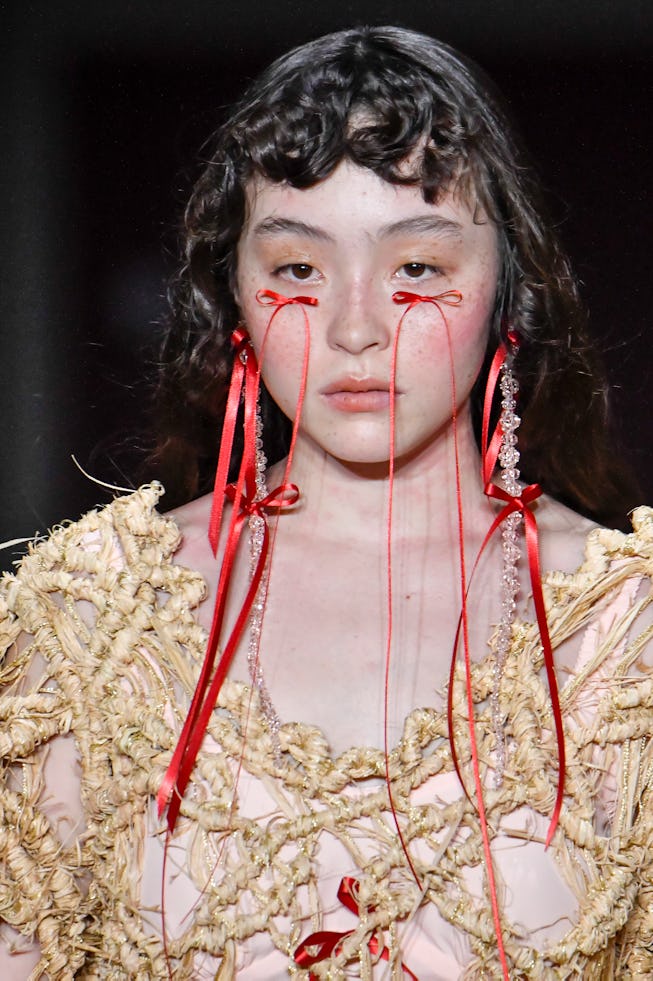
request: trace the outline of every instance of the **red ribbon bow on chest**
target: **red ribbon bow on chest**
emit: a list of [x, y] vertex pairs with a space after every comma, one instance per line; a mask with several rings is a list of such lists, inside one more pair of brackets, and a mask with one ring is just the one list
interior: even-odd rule
[[[294, 952], [294, 960], [301, 968], [309, 968], [341, 952], [343, 940], [357, 932], [353, 929], [348, 931], [339, 932], [333, 931], [317, 931], [305, 939]], [[352, 877], [344, 877], [341, 881], [337, 895], [340, 902], [356, 916], [360, 916], [360, 906], [358, 897], [360, 886], [358, 880]], [[382, 931], [378, 930], [367, 940], [367, 946], [372, 956], [388, 962], [391, 954], [384, 942]], [[416, 975], [402, 963], [402, 971], [414, 981], [419, 981]], [[377, 907], [371, 906], [366, 908], [366, 913], [373, 913]], [[309, 972], [310, 981], [316, 981], [316, 976]], [[316, 953], [309, 953], [309, 949], [314, 949]]]

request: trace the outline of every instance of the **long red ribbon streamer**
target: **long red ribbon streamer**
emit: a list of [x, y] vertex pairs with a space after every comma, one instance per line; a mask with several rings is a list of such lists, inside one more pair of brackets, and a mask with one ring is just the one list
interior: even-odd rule
[[[227, 400], [208, 534], [213, 553], [217, 552], [225, 497], [229, 497], [233, 504], [219, 579], [210, 633], [201, 672], [181, 734], [157, 796], [159, 817], [168, 804], [167, 825], [170, 832], [174, 830], [180, 807], [211, 715], [248, 618], [261, 581], [270, 546], [267, 522], [263, 521], [263, 543], [246, 595], [214, 672], [214, 667], [235, 560], [245, 523], [253, 513], [262, 517], [268, 509], [280, 510], [296, 503], [300, 490], [287, 479], [297, 433], [305, 389], [308, 360], [308, 344], [306, 344], [298, 405], [284, 481], [262, 500], [256, 501], [256, 405], [260, 381], [260, 370], [246, 332], [239, 328], [232, 333], [235, 352], [231, 383]], [[236, 484], [226, 486], [237, 416], [244, 386], [244, 449]], [[286, 297], [265, 289], [256, 295], [260, 303], [275, 306], [264, 336], [263, 348], [274, 319], [281, 309], [290, 304], [317, 305], [314, 297]]]
[[481, 464], [483, 488], [487, 486], [491, 480], [494, 472], [501, 444], [502, 434], [500, 423], [496, 426], [491, 440], [488, 445], [491, 414], [494, 396], [502, 365], [504, 364], [507, 354], [504, 344], [500, 344], [493, 358], [488, 375], [485, 392], [482, 421], [481, 448]]
[[392, 535], [394, 488], [396, 423], [395, 418], [396, 365], [399, 339], [405, 318], [412, 309], [420, 302], [430, 301], [438, 310], [446, 326], [448, 324], [440, 304], [457, 305], [462, 302], [462, 294], [456, 290], [449, 290], [435, 296], [425, 297], [403, 291], [393, 293], [393, 301], [400, 305], [409, 304], [400, 318], [396, 329], [393, 343], [390, 372], [390, 435], [389, 456], [387, 530], [386, 550], [388, 621], [385, 662], [384, 695], [384, 739], [385, 777], [389, 803], [393, 820], [401, 846], [412, 874], [419, 888], [423, 887], [413, 862], [399, 822], [391, 782], [389, 776], [389, 740], [388, 736], [390, 675], [390, 668], [393, 628], [393, 570]]
[[[558, 823], [564, 794], [565, 758], [564, 732], [557, 681], [542, 589], [537, 522], [530, 505], [543, 493], [537, 484], [530, 485], [514, 496], [492, 482], [502, 438], [500, 421], [489, 439], [490, 417], [496, 386], [508, 353], [502, 343], [496, 352], [490, 367], [484, 402], [481, 445], [481, 463], [484, 492], [489, 498], [505, 502], [505, 506], [496, 517], [486, 535], [473, 566], [470, 582], [482, 553], [492, 536], [509, 514], [518, 511], [524, 516], [525, 535], [530, 576], [552, 705], [558, 749], [558, 782], [556, 800], [546, 840], [548, 848]], [[452, 657], [448, 695], [448, 722], [453, 763], [466, 793], [456, 752], [453, 722], [453, 685], [456, 655], [462, 627], [465, 662], [469, 735], [477, 805], [479, 812], [493, 916], [500, 960], [505, 978], [509, 978], [502, 933], [484, 800], [475, 730], [468, 631], [468, 601], [469, 584], [466, 580], [464, 550], [464, 535], [457, 440], [457, 413], [451, 341], [448, 325], [445, 319], [450, 352], [452, 399], [452, 422], [456, 460], [456, 473], [461, 565], [462, 609]], [[395, 295], [395, 302], [408, 304], [407, 312], [421, 302], [435, 302], [436, 298], [407, 293]]]
[[[461, 587], [461, 617], [466, 677], [466, 690], [468, 714], [468, 723], [473, 773], [488, 883], [499, 956], [504, 978], [509, 981], [509, 976], [500, 917], [498, 898], [490, 845], [489, 832], [484, 800], [474, 720], [474, 708], [471, 678], [471, 661], [468, 626], [468, 608], [467, 604], [468, 588], [464, 545], [465, 539], [458, 438], [458, 410], [452, 339], [447, 319], [439, 309], [445, 326], [449, 355], [450, 379], [452, 406], [452, 428], [454, 445]], [[439, 298], [406, 292], [394, 294], [395, 302], [408, 305], [402, 319], [419, 304], [432, 303], [437, 307]], [[453, 719], [450, 707], [449, 712], [449, 731], [452, 755], [457, 771]], [[452, 664], [456, 657], [458, 632], [452, 658]], [[450, 683], [449, 690], [449, 705], [452, 706], [452, 687]], [[462, 295], [457, 291], [449, 291], [459, 297], [458, 302], [462, 301]]]

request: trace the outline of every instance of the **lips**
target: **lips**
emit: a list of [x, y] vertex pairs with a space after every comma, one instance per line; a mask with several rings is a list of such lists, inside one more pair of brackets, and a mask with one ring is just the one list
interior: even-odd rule
[[[350, 376], [346, 376], [335, 381], [324, 388], [321, 393], [325, 400], [332, 408], [346, 412], [372, 412], [386, 410], [390, 404], [390, 387], [387, 381], [373, 377], [358, 378]], [[402, 394], [395, 390], [395, 395]]]

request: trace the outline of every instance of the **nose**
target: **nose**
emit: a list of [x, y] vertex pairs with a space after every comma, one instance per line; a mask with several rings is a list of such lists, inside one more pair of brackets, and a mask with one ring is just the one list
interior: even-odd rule
[[383, 298], [370, 281], [352, 281], [339, 290], [333, 308], [330, 312], [327, 333], [328, 342], [331, 347], [356, 355], [373, 348], [384, 349], [390, 344], [392, 335], [391, 318], [393, 312], [391, 303], [383, 302]]

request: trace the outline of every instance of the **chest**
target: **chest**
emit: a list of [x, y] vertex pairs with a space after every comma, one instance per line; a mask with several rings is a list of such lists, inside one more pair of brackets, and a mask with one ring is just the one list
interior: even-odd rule
[[[390, 581], [386, 556], [379, 551], [333, 546], [292, 554], [280, 551], [274, 557], [260, 629], [260, 642], [256, 650], [260, 675], [279, 720], [302, 722], [322, 729], [335, 753], [354, 745], [383, 746], [386, 728], [391, 744], [400, 736], [405, 717], [417, 707], [442, 708], [460, 613], [460, 578], [448, 563], [441, 563], [423, 547], [399, 550], [393, 558]], [[470, 644], [475, 661], [484, 657], [493, 620], [496, 616], [496, 591], [484, 587], [480, 578], [474, 593], [474, 616], [470, 626]], [[251, 672], [252, 634], [245, 631], [229, 674], [236, 680], [247, 680]], [[236, 596], [242, 596], [242, 585], [234, 591], [229, 618], [236, 616]]]

